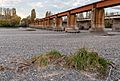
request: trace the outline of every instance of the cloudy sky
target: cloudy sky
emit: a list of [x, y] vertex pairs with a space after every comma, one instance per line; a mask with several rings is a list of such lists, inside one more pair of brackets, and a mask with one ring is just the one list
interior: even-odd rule
[[[92, 3], [97, 1], [101, 1], [99, 0], [0, 0], [0, 8], [1, 6], [3, 7], [7, 7], [11, 8], [15, 7], [17, 10], [17, 14], [22, 17], [22, 18], [27, 16], [31, 14], [30, 13], [31, 9], [35, 8], [37, 13], [37, 17], [40, 18], [44, 17], [45, 12], [48, 11], [52, 11], [53, 13], [57, 13], [63, 11], [65, 11], [69, 9], [74, 8], [87, 4]], [[117, 9], [112, 9], [112, 11], [117, 12], [115, 11], [120, 11], [120, 10], [116, 8]], [[106, 9], [109, 11], [111, 11], [111, 7], [110, 9]]]

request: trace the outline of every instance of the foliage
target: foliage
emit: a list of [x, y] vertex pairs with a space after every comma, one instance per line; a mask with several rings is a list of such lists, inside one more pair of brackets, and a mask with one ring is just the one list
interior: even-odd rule
[[99, 74], [97, 75], [101, 75], [101, 77], [107, 74], [107, 72], [108, 66], [110, 62], [109, 62], [103, 58], [99, 56], [98, 55], [96, 52], [91, 52], [85, 49], [85, 48], [81, 48], [83, 49], [80, 49], [72, 55], [68, 56], [67, 60], [66, 58], [66, 62], [65, 66], [69, 68], [73, 68], [77, 70], [82, 70], [90, 72], [98, 72]]
[[0, 8], [0, 26], [3, 27], [14, 27], [19, 26], [21, 18], [20, 17], [16, 15], [16, 9], [15, 8], [9, 9], [11, 8]]
[[45, 17], [47, 17], [53, 14], [52, 13], [51, 11], [47, 11], [45, 15]]
[[20, 23], [21, 18], [17, 16], [13, 16], [10, 20], [10, 25], [13, 26], [18, 26]]
[[[87, 49], [83, 48], [81, 49], [80, 49], [73, 54], [69, 56], [62, 55], [60, 52], [55, 50], [48, 52], [47, 53], [36, 56], [35, 55], [32, 59], [32, 63], [38, 64], [40, 66], [47, 66], [48, 64], [52, 64], [53, 62], [53, 65], [56, 60], [58, 65], [59, 64], [62, 63], [62, 67], [63, 66], [67, 68], [70, 68], [75, 69], [80, 71], [82, 70], [87, 72], [96, 73], [102, 77], [106, 77], [105, 76], [107, 73], [108, 65], [111, 63], [105, 59], [102, 57], [101, 57], [95, 52], [88, 51]], [[63, 60], [62, 57], [65, 56], [65, 57]], [[58, 63], [59, 62], [61, 63]]]
[[110, 21], [105, 21], [105, 28], [112, 28], [112, 22]]
[[27, 18], [23, 18], [21, 21], [21, 22], [20, 26], [24, 27], [28, 27], [31, 22], [31, 17], [29, 15]]
[[15, 16], [10, 19], [1, 19], [0, 22], [0, 26], [3, 27], [14, 27], [19, 25], [21, 18], [17, 16]]
[[62, 56], [60, 52], [55, 50], [51, 50], [53, 51], [50, 51], [44, 54], [40, 54], [39, 56], [35, 56], [31, 59], [33, 64], [34, 62], [36, 64], [37, 62], [37, 65], [42, 66], [46, 66], [56, 60]]
[[35, 9], [32, 9], [31, 12], [31, 22], [33, 22], [36, 17], [36, 13]]

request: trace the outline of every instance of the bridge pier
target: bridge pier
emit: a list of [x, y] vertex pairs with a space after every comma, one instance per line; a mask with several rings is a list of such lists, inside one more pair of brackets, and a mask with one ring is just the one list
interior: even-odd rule
[[43, 30], [45, 27], [45, 20], [43, 20], [42, 25]]
[[63, 30], [62, 27], [62, 17], [57, 17], [56, 15], [55, 22], [55, 29], [53, 30]]
[[78, 32], [78, 30], [76, 26], [76, 14], [68, 14], [67, 17], [67, 28], [65, 28], [65, 31], [68, 32]]
[[47, 28], [51, 27], [50, 26], [50, 20], [48, 20], [50, 19], [46, 20], [47, 24]]
[[44, 27], [43, 26], [43, 21], [40, 21], [40, 28]]
[[51, 31], [52, 27], [51, 29], [52, 25], [50, 17], [47, 21], [48, 22], [47, 25], [48, 29], [50, 29]]
[[40, 27], [43, 28], [43, 21], [41, 21]]
[[104, 32], [105, 24], [105, 19], [104, 21], [105, 17], [105, 13], [104, 8], [98, 8], [100, 9], [94, 8], [92, 9], [91, 18], [91, 25], [90, 32]]

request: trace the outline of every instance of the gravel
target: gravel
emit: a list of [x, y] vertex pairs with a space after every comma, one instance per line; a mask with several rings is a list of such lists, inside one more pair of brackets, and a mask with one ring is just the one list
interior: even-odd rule
[[[63, 68], [61, 67], [51, 65], [45, 68], [36, 68], [31, 66], [27, 67], [30, 68], [21, 73], [19, 73], [16, 71], [18, 64], [20, 64], [24, 59], [28, 59], [35, 55], [54, 49], [56, 49], [65, 54], [68, 55], [72, 53], [78, 49], [81, 48], [85, 47], [90, 49], [91, 50], [98, 52], [100, 56], [102, 56], [111, 61], [115, 63], [114, 66], [115, 68], [112, 69], [112, 73], [109, 79], [109, 81], [118, 80], [120, 79], [120, 32], [114, 34], [116, 35], [105, 36], [92, 34], [85, 31], [81, 31], [81, 33], [71, 33], [57, 32], [44, 30], [28, 31], [23, 31], [25, 30], [24, 28], [16, 29], [7, 29], [1, 28], [0, 31], [0, 64], [6, 67], [9, 67], [3, 71], [0, 71], [0, 81], [103, 81], [101, 80], [94, 80], [94, 78], [84, 75], [81, 73], [77, 71]], [[14, 69], [10, 69], [10, 71], [8, 68], [13, 68]]]

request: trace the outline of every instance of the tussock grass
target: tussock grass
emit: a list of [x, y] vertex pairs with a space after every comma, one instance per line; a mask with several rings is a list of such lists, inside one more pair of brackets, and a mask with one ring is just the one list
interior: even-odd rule
[[100, 75], [101, 77], [106, 75], [107, 74], [107, 70], [110, 63], [110, 62], [105, 59], [104, 58], [99, 56], [96, 52], [88, 51], [87, 49], [83, 48], [81, 49], [80, 49], [71, 55], [69, 56], [62, 55], [59, 51], [55, 50], [50, 51], [46, 53], [38, 55], [39, 56], [34, 56], [32, 59], [32, 63], [34, 63], [40, 66], [40, 67], [44, 67], [50, 64], [54, 64], [55, 60], [57, 63], [55, 64], [62, 64], [62, 66], [66, 68], [70, 68], [75, 69], [79, 71], [84, 71], [94, 73], [98, 73], [99, 77]]
[[62, 55], [59, 51], [55, 50], [53, 50], [46, 53], [42, 54], [41, 54], [37, 56], [32, 57], [31, 61], [32, 59], [32, 63], [36, 63], [34, 64], [38, 63], [36, 64], [43, 67], [44, 66], [48, 66], [46, 65], [50, 64], [61, 57], [62, 57]]
[[81, 72], [81, 70], [94, 73], [98, 72], [98, 75], [102, 77], [106, 75], [107, 73], [108, 67], [110, 63], [110, 62], [105, 59], [102, 57], [101, 57], [95, 52], [88, 51], [87, 49], [83, 48], [81, 49], [80, 49], [72, 55], [71, 55], [67, 57], [65, 66], [69, 68], [74, 68], [72, 69], [80, 70]]

